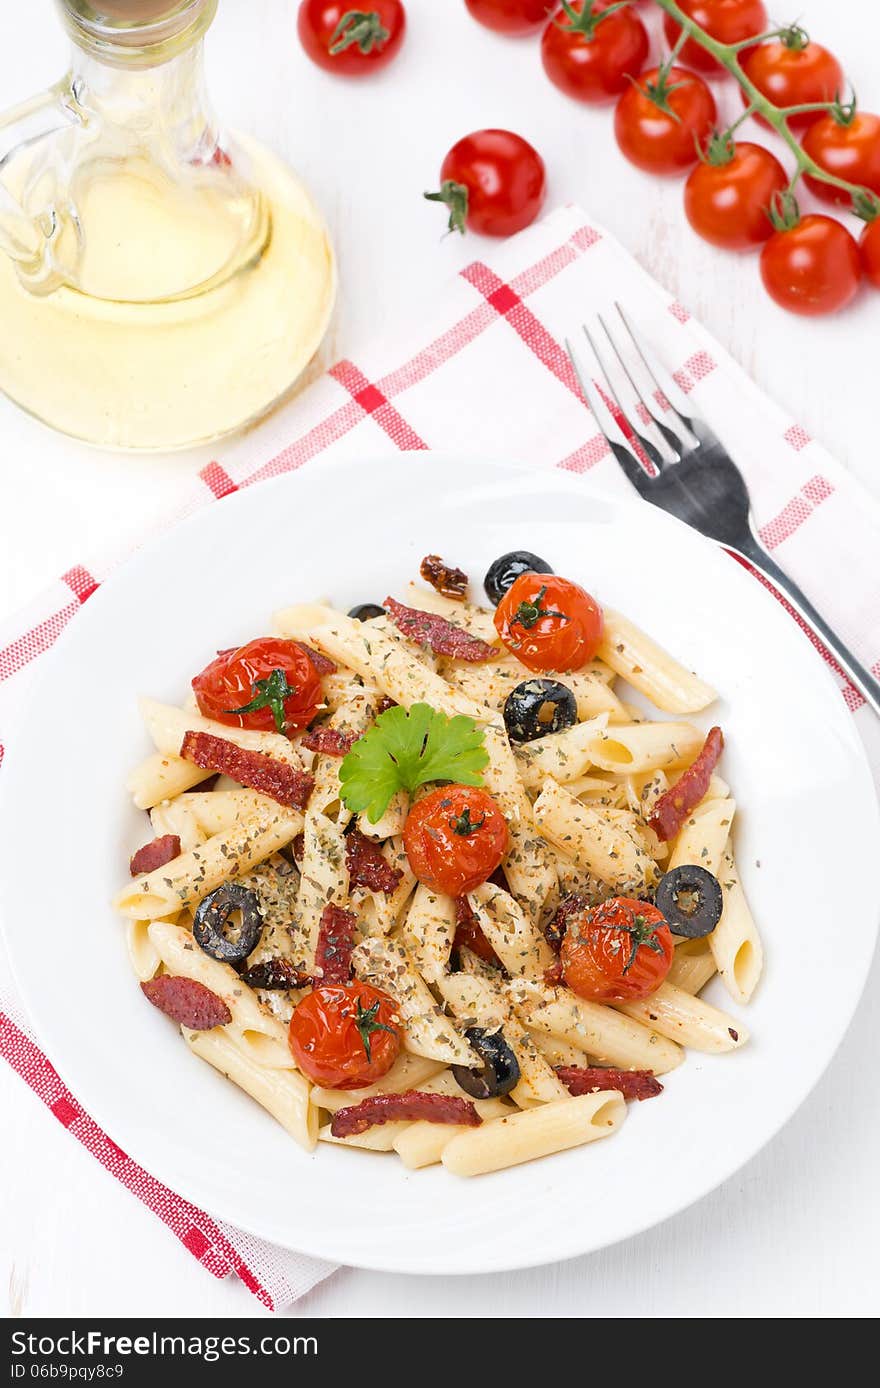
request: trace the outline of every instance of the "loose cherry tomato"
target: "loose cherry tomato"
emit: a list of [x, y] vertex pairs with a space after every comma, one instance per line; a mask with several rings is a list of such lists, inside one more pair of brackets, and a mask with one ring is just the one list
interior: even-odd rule
[[537, 151], [520, 136], [507, 130], [487, 129], [472, 133], [458, 141], [446, 155], [440, 170], [441, 190], [424, 196], [429, 200], [443, 202], [449, 209], [449, 229], [464, 232], [466, 228], [485, 235], [508, 236], [530, 224], [538, 214], [545, 195], [545, 170], [543, 161]]
[[551, 574], [525, 573], [515, 580], [496, 608], [494, 623], [504, 645], [529, 669], [536, 672], [551, 670], [570, 671], [581, 669], [595, 655], [601, 639], [604, 625], [602, 610], [596, 601], [578, 584]]
[[389, 995], [365, 983], [354, 981], [348, 984], [318, 986], [297, 1005], [290, 1022], [287, 1042], [299, 1069], [311, 1080], [326, 1087], [350, 1090], [364, 1087], [383, 1077], [394, 1063], [400, 1051], [399, 1014], [396, 1003]]
[[648, 55], [649, 39], [643, 23], [631, 8], [607, 10], [613, 0], [573, 0], [568, 9], [560, 7], [545, 28], [541, 45], [542, 62], [548, 76], [565, 94], [585, 102], [602, 102], [626, 89], [629, 77], [639, 75]]
[[[679, 0], [680, 8], [713, 38], [723, 43], [733, 44], [761, 34], [768, 26], [767, 13], [763, 0]], [[697, 42], [689, 37], [679, 51], [681, 61], [700, 71], [714, 74], [723, 71], [722, 66]], [[664, 15], [664, 33], [671, 47], [675, 45], [681, 31], [680, 27], [669, 14]]]
[[862, 263], [866, 277], [874, 287], [880, 288], [880, 217], [870, 221], [865, 227], [860, 238], [859, 246]]
[[[847, 117], [847, 112], [842, 110], [843, 119], [833, 113], [822, 116], [809, 127], [802, 140], [803, 148], [826, 172], [880, 194], [880, 116], [858, 111]], [[823, 201], [849, 207], [852, 199], [845, 191], [806, 174], [804, 180], [814, 194]]]
[[722, 135], [711, 140], [704, 159], [691, 172], [685, 186], [684, 200], [686, 214], [693, 228], [704, 240], [721, 247], [737, 251], [752, 250], [770, 237], [774, 231], [769, 212], [775, 194], [783, 192], [789, 183], [783, 167], [770, 151], [761, 146], [747, 142], [730, 143]]
[[359, 9], [343, 0], [301, 0], [297, 22], [299, 38], [306, 53], [317, 65], [330, 72], [348, 76], [364, 76], [379, 70], [393, 59], [403, 42], [406, 20], [404, 7], [400, 0], [369, 0], [365, 8]]
[[766, 290], [779, 305], [798, 314], [812, 316], [834, 312], [846, 305], [856, 294], [861, 276], [861, 263], [858, 244], [842, 224], [824, 214], [811, 214], [803, 217], [793, 226], [774, 232], [761, 251], [760, 270]]
[[[820, 44], [810, 41], [804, 32], [795, 26], [782, 38], [769, 41], [750, 50], [741, 60], [742, 69], [760, 92], [779, 108], [819, 102], [831, 102], [843, 89], [844, 75], [836, 58]], [[800, 112], [789, 118], [789, 125], [795, 129], [804, 129], [821, 117], [820, 112]], [[763, 125], [769, 124], [762, 117], [757, 116]]]
[[651, 904], [627, 897], [614, 897], [593, 908], [570, 914], [560, 954], [564, 982], [579, 996], [596, 1001], [623, 1001], [646, 998], [660, 986], [671, 966], [674, 950], [672, 935], [662, 913]]
[[320, 678], [306, 650], [295, 642], [273, 637], [262, 637], [239, 648], [221, 652], [192, 682], [199, 709], [204, 716], [233, 727], [282, 732], [307, 726], [315, 716], [322, 702]]
[[548, 0], [465, 0], [467, 8], [474, 17], [487, 28], [506, 34], [521, 35], [533, 32], [545, 22], [548, 8]]
[[669, 69], [653, 68], [642, 74], [620, 97], [615, 112], [615, 135], [622, 152], [634, 164], [645, 171], [667, 175], [681, 174], [697, 161], [697, 145], [705, 143], [712, 131], [716, 120], [715, 100], [705, 82], [696, 74], [679, 67]]
[[451, 785], [436, 789], [417, 802], [409, 812], [404, 829], [404, 845], [411, 869], [419, 880], [434, 890], [448, 895], [459, 896], [474, 890], [489, 878], [502, 861], [508, 845], [508, 824], [496, 802], [483, 790], [462, 785]]

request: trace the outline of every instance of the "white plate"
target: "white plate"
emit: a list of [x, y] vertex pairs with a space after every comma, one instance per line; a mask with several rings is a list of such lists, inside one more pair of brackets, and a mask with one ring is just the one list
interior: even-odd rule
[[[14, 972], [40, 1039], [71, 1090], [117, 1143], [158, 1178], [215, 1215], [285, 1246], [358, 1266], [411, 1272], [467, 1273], [527, 1266], [584, 1253], [636, 1233], [679, 1211], [730, 1176], [772, 1137], [813, 1087], [845, 1032], [865, 980], [876, 934], [875, 902], [865, 899], [841, 949], [832, 946], [848, 875], [874, 858], [880, 829], [873, 789], [853, 723], [819, 658], [780, 606], [729, 557], [649, 506], [597, 497], [569, 474], [522, 471], [477, 460], [413, 454], [382, 460], [317, 465], [213, 505], [136, 555], [93, 596], [41, 667], [2, 775], [2, 916]], [[495, 555], [527, 546], [628, 614], [724, 693], [711, 715], [728, 736], [723, 771], [739, 802], [735, 839], [741, 871], [766, 945], [766, 974], [747, 1016], [753, 1039], [741, 1052], [717, 1058], [691, 1053], [657, 1100], [631, 1105], [622, 1132], [607, 1142], [470, 1182], [437, 1168], [410, 1174], [392, 1157], [323, 1147], [306, 1156], [260, 1108], [187, 1051], [172, 1027], [144, 1002], [128, 969], [122, 926], [107, 904], [126, 876], [128, 856], [147, 836], [147, 819], [128, 805], [122, 780], [148, 748], [134, 705], [139, 692], [175, 701], [215, 651], [265, 631], [275, 607], [322, 595], [342, 606], [383, 598], [415, 575], [422, 554], [438, 551], [479, 579]]]

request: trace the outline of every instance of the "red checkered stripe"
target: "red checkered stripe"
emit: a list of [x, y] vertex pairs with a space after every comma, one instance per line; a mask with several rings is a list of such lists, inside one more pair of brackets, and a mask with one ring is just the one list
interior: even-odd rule
[[115, 1144], [81, 1107], [42, 1052], [4, 1013], [0, 1012], [0, 1052], [65, 1129], [135, 1196], [161, 1219], [189, 1252], [216, 1278], [221, 1279], [234, 1272], [261, 1303], [271, 1310], [275, 1309], [273, 1300], [256, 1275], [210, 1217], [155, 1179]]

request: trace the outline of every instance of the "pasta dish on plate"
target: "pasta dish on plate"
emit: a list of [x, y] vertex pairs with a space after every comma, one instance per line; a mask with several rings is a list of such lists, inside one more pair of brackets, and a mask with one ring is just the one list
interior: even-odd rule
[[627, 1103], [662, 1095], [661, 1077], [681, 1063], [687, 1050], [731, 1053], [749, 1040], [742, 1022], [699, 997], [716, 973], [736, 1004], [748, 1003], [762, 971], [762, 948], [737, 871], [732, 836], [736, 804], [721, 773], [724, 733], [689, 721], [712, 704], [717, 693], [633, 624], [533, 554], [515, 550], [493, 561], [483, 583], [492, 609], [470, 602], [468, 576], [434, 554], [421, 561], [423, 585], [343, 613], [324, 603], [302, 603], [275, 613], [274, 633], [220, 652], [192, 681], [192, 694], [178, 707], [143, 698], [140, 709], [155, 750], [128, 778], [135, 806], [149, 812], [153, 837], [132, 856], [129, 881], [114, 901], [127, 924], [129, 956], [145, 998], [177, 1025], [188, 1048], [252, 1096], [307, 1150], [323, 1142], [394, 1154], [411, 1170], [439, 1163], [455, 1176], [482, 1175], [612, 1135], [623, 1124]]

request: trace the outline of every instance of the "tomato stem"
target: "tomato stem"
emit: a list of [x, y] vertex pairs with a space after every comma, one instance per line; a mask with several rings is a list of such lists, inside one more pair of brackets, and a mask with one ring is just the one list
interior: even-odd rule
[[423, 195], [426, 200], [443, 203], [449, 210], [448, 228], [450, 232], [457, 231], [464, 235], [466, 231], [466, 221], [469, 195], [467, 186], [452, 180], [444, 180], [438, 192], [425, 192]]
[[810, 39], [800, 25], [789, 25], [735, 44], [725, 44], [715, 39], [688, 15], [675, 0], [655, 0], [656, 4], [681, 27], [680, 39], [691, 38], [717, 61], [738, 83], [748, 102], [748, 114], [759, 114], [772, 127], [787, 146], [796, 160], [791, 188], [805, 172], [818, 181], [836, 187], [849, 194], [856, 214], [864, 217], [867, 208], [880, 207], [870, 190], [828, 173], [804, 150], [788, 123], [790, 116], [795, 113], [824, 110], [834, 114], [835, 108], [849, 110], [849, 102], [844, 108], [837, 97], [834, 102], [809, 104], [786, 108], [779, 108], [759, 90], [743, 70], [739, 60], [741, 50], [752, 47], [769, 38], [777, 37], [789, 47], [802, 49]]

